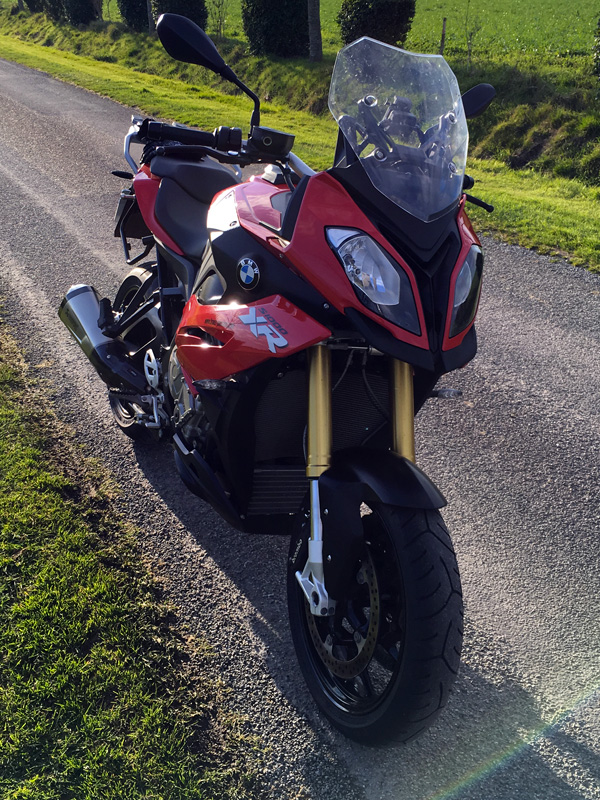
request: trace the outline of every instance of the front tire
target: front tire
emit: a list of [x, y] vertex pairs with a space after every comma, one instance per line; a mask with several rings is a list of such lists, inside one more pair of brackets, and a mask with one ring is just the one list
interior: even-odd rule
[[302, 571], [306, 562], [310, 523], [302, 516], [303, 526], [292, 538], [288, 563], [288, 604], [292, 636], [302, 673], [317, 704], [333, 725], [345, 735], [366, 744], [374, 744], [389, 740], [406, 741], [417, 736], [433, 723], [445, 704], [459, 667], [462, 638], [463, 611], [461, 586], [456, 559], [449, 534], [438, 511], [407, 509], [375, 503], [363, 518], [365, 546], [343, 598], [337, 598], [336, 613], [330, 617], [313, 616], [295, 576], [297, 570]]

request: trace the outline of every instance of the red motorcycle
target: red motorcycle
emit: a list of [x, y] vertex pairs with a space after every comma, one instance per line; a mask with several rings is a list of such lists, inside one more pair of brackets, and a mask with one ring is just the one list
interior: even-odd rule
[[[110, 406], [119, 427], [135, 438], [155, 432], [172, 436], [176, 465], [185, 485], [240, 531], [289, 535], [288, 602], [293, 641], [306, 683], [323, 713], [343, 733], [363, 742], [414, 737], [432, 723], [445, 703], [459, 665], [462, 637], [462, 595], [456, 557], [439, 509], [446, 504], [442, 494], [415, 464], [414, 415], [428, 398], [444, 393], [434, 389], [440, 376], [466, 364], [476, 353], [475, 317], [479, 299], [483, 261], [480, 245], [464, 210], [467, 199], [490, 208], [464, 193], [473, 183], [464, 173], [468, 139], [466, 119], [482, 112], [495, 96], [491, 85], [478, 85], [461, 97], [455, 77], [441, 56], [412, 54], [364, 37], [338, 53], [328, 101], [339, 128], [334, 167], [317, 174], [292, 153], [293, 135], [260, 126], [260, 102], [225, 63], [203, 31], [184, 17], [165, 13], [157, 24], [159, 39], [173, 58], [207, 67], [240, 87], [255, 103], [247, 141], [239, 128], [220, 127], [212, 133], [135, 117], [125, 140], [125, 156], [134, 173], [115, 172], [132, 184], [121, 193], [115, 227], [131, 269], [112, 302], [87, 285], [75, 285], [66, 294], [58, 313], [108, 388]], [[240, 167], [264, 164], [263, 174], [240, 183]], [[143, 146], [139, 167], [131, 154], [134, 144]], [[140, 240], [142, 252], [132, 257], [131, 240]]]

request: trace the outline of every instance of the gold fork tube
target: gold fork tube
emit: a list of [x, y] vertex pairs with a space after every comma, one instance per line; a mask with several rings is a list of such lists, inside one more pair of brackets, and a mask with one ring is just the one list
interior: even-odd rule
[[391, 359], [391, 378], [390, 383], [392, 418], [392, 447], [395, 452], [415, 463], [414, 407], [413, 372], [411, 365], [396, 359]]
[[308, 446], [306, 474], [308, 478], [318, 478], [330, 465], [332, 442], [331, 374], [331, 354], [326, 345], [317, 345], [308, 350], [309, 368], [308, 427]]

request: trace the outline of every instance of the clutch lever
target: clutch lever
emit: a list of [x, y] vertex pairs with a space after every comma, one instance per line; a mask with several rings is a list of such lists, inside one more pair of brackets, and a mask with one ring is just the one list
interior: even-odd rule
[[494, 206], [486, 203], [485, 202], [466, 193], [464, 195], [467, 202], [482, 208], [489, 213], [492, 213], [494, 210]]

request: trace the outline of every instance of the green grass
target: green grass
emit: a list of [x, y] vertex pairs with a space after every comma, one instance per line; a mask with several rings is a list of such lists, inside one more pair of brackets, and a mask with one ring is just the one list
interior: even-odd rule
[[595, 28], [600, 11], [596, 0], [553, 0], [549, 3], [542, 0], [531, 0], [527, 3], [517, 0], [498, 0], [492, 3], [487, 0], [417, 0], [417, 11], [409, 39], [410, 45], [437, 51], [440, 42], [443, 16], [447, 18], [446, 37], [446, 46], [449, 50], [466, 49], [466, 28], [476, 31], [473, 40], [475, 56], [485, 53], [495, 55], [513, 53], [526, 53], [556, 55], [577, 54], [586, 54], [590, 52]]
[[6, 800], [151, 800], [238, 799], [256, 797], [248, 767], [254, 746], [236, 733], [237, 723], [220, 712], [224, 689], [201, 675], [209, 655], [205, 645], [191, 645], [174, 626], [174, 614], [161, 600], [159, 591], [136, 554], [134, 537], [110, 510], [110, 488], [65, 447], [64, 434], [56, 420], [31, 397], [31, 378], [3, 327], [0, 331], [0, 796]]
[[[407, 43], [409, 48], [427, 52], [438, 52], [441, 35], [443, 18], [447, 17], [446, 46], [449, 51], [466, 49], [465, 21], [469, 29], [478, 28], [474, 38], [475, 55], [483, 53], [512, 53], [521, 52], [557, 54], [589, 53], [600, 10], [595, 0], [553, 0], [550, 4], [541, 0], [531, 0], [527, 3], [517, 0], [499, 0], [493, 3], [486, 0], [417, 0], [415, 17]], [[341, 0], [321, 0], [321, 17], [324, 52], [335, 55], [340, 45], [339, 31], [335, 19], [341, 5]], [[234, 38], [243, 38], [240, 0], [228, 0], [227, 9], [226, 34]]]
[[544, 254], [556, 255], [569, 259], [572, 263], [585, 266], [593, 272], [600, 272], [600, 190], [572, 179], [549, 178], [534, 171], [512, 172], [499, 162], [472, 159], [467, 169], [478, 181], [471, 192], [495, 206], [492, 215], [469, 204], [466, 208], [479, 233], [491, 233], [508, 242], [533, 248]]

